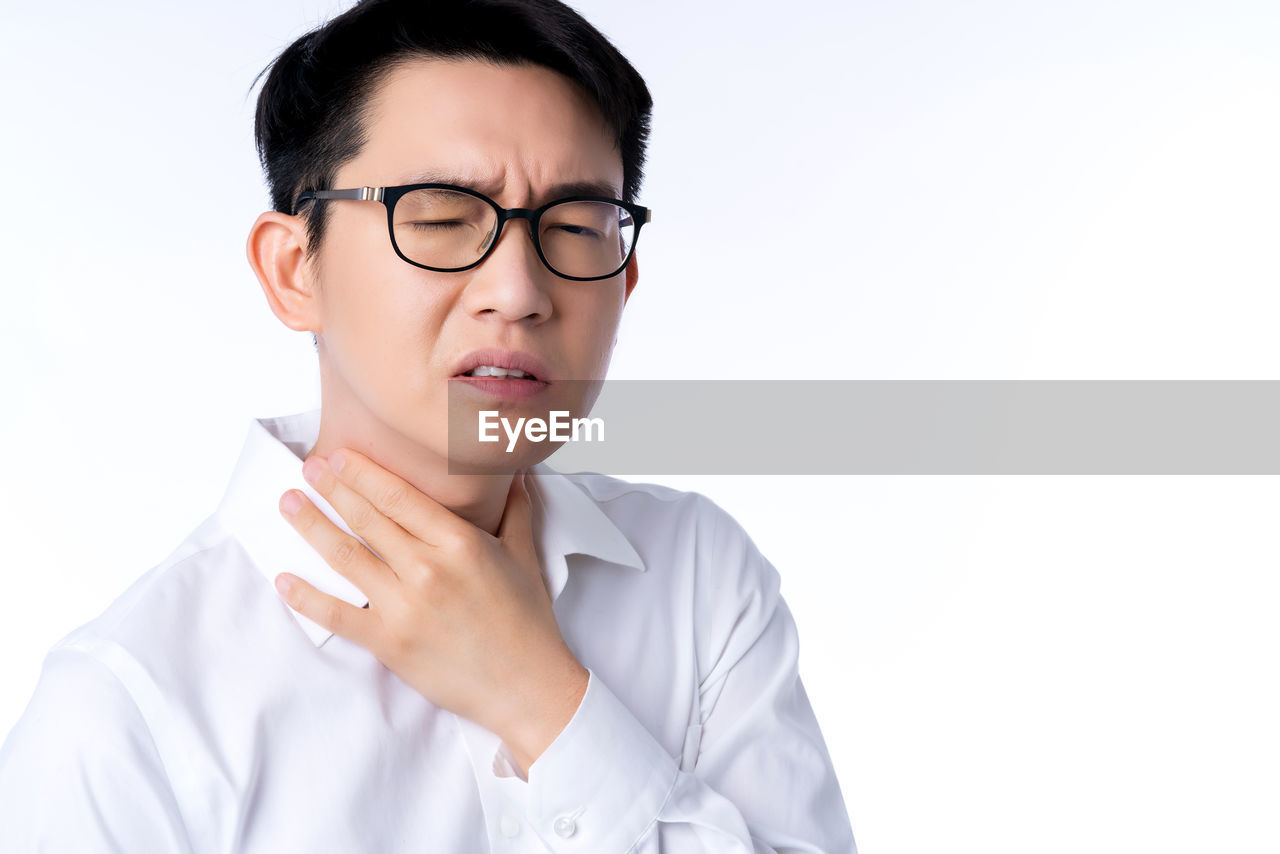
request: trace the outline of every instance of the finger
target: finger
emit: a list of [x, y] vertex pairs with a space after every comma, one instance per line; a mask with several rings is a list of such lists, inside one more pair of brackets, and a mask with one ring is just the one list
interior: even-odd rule
[[324, 457], [313, 455], [304, 462], [303, 469], [304, 477], [333, 507], [355, 534], [359, 535], [395, 574], [393, 566], [412, 559], [413, 546], [419, 542], [402, 527], [384, 514], [369, 500], [343, 481]]
[[330, 465], [342, 482], [367, 500], [385, 516], [418, 540], [437, 547], [441, 544], [440, 531], [459, 530], [468, 523], [412, 485], [358, 452], [345, 448], [329, 454]]
[[356, 607], [338, 598], [321, 591], [302, 579], [289, 573], [280, 573], [276, 578], [276, 587], [285, 602], [294, 610], [329, 631], [368, 648], [378, 618], [369, 610]]
[[513, 476], [502, 518], [498, 530], [498, 538], [505, 543], [513, 545], [528, 545], [532, 543], [532, 510], [523, 470]]
[[[370, 600], [383, 600], [392, 576], [390, 569], [356, 538], [339, 529], [300, 490], [289, 490], [281, 499], [280, 510], [309, 545], [335, 570], [348, 579]], [[289, 512], [294, 505], [296, 510]]]

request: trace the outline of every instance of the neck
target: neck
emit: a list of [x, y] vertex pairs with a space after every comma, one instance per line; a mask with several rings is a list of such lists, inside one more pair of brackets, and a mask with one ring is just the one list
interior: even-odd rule
[[360, 407], [332, 405], [322, 391], [321, 422], [317, 440], [306, 456], [313, 454], [324, 456], [339, 448], [348, 448], [357, 451], [464, 519], [496, 537], [512, 479], [509, 475], [468, 475], [448, 474], [448, 458], [390, 427]]

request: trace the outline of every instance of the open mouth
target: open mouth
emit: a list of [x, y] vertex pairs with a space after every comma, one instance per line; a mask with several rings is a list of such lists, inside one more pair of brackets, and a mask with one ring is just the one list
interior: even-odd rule
[[504, 379], [540, 381], [535, 375], [516, 369], [509, 369], [485, 365], [481, 365], [458, 376], [465, 377]]
[[454, 380], [492, 399], [508, 401], [530, 400], [543, 393], [550, 383], [540, 379], [533, 374], [522, 370], [482, 365], [455, 376]]

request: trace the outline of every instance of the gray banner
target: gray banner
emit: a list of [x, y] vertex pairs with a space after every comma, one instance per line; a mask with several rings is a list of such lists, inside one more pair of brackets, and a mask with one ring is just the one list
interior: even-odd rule
[[[978, 380], [960, 381], [790, 380], [764, 381], [676, 380], [646, 381], [555, 382], [533, 400], [510, 404], [450, 385], [450, 473], [506, 473], [544, 459], [559, 472], [591, 471], [616, 475], [711, 474], [1280, 474], [1280, 381], [1104, 381]], [[572, 419], [586, 416], [604, 426], [580, 425], [578, 441], [550, 441], [552, 420], [560, 420], [561, 437], [568, 437]], [[488, 434], [500, 441], [479, 442], [481, 411], [490, 411]], [[527, 432], [532, 417], [548, 422], [547, 440], [537, 441], [538, 429]]]

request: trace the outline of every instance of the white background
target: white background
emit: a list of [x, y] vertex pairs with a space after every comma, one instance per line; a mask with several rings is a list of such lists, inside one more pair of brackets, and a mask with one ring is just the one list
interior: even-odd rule
[[[583, 1], [576, 4], [645, 75], [657, 103], [643, 202], [656, 210], [640, 246], [641, 281], [624, 318], [612, 378], [1105, 379], [1279, 379], [1280, 9], [1272, 2], [1144, 0], [716, 3]], [[704, 492], [733, 512], [776, 566], [801, 633], [801, 672], [836, 765], [862, 852], [1276, 852], [1280, 843], [1274, 812], [1280, 793], [1277, 489], [1275, 477], [938, 477], [671, 477], [666, 482]], [[22, 713], [48, 645], [97, 613], [216, 507], [251, 417], [297, 412], [319, 402], [310, 336], [285, 330], [269, 312], [243, 254], [249, 224], [268, 203], [252, 143], [253, 77], [283, 46], [346, 4], [328, 2], [82, 3], [8, 3], [0, 27], [2, 297], [0, 316], [0, 513], [4, 609], [0, 627], [0, 734]]]

